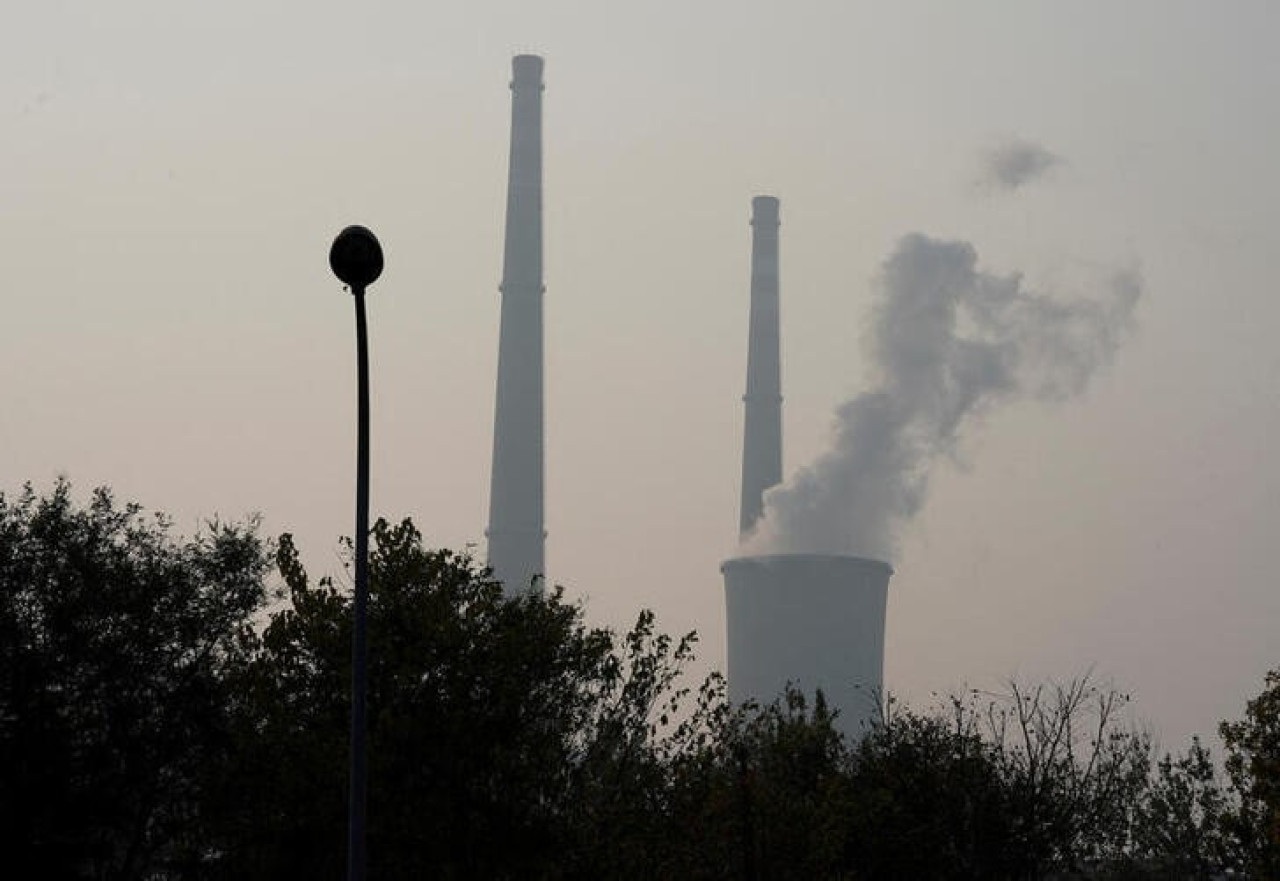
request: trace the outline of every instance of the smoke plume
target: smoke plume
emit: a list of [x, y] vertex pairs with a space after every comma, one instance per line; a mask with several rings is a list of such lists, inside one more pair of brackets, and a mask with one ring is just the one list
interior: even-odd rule
[[997, 146], [985, 155], [981, 182], [988, 187], [1010, 191], [1015, 190], [1041, 176], [1062, 161], [1059, 157], [1038, 144], [1018, 139]]
[[892, 559], [897, 529], [921, 510], [933, 464], [941, 457], [955, 454], [964, 428], [996, 404], [1026, 398], [1057, 402], [1081, 393], [1098, 368], [1109, 362], [1131, 327], [1142, 281], [1135, 271], [1114, 274], [1102, 299], [1066, 302], [1025, 289], [1020, 274], [1001, 276], [978, 270], [976, 250], [967, 242], [937, 240], [917, 233], [903, 237], [882, 267], [869, 339], [878, 386], [840, 405], [835, 415], [831, 447], [818, 459], [766, 494], [764, 514], [746, 544], [748, 553], [828, 553]]

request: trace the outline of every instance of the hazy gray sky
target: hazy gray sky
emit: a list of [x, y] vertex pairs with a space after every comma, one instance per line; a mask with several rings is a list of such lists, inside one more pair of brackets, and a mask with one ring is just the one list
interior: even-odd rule
[[[1137, 711], [1172, 746], [1239, 713], [1280, 657], [1280, 593], [1276, 583], [1280, 477], [1272, 452], [1280, 417], [1276, 255], [1280, 253], [1280, 56], [1273, 51], [1280, 10], [1273, 2], [815, 2], [368, 4], [302, 2], [190, 4], [123, 1], [21, 3], [0, 36], [0, 225], [6, 307], [0, 322], [0, 489], [68, 474], [84, 493], [96, 483], [173, 514], [186, 532], [203, 517], [263, 511], [269, 532], [294, 531], [314, 569], [337, 569], [336, 537], [351, 530], [354, 398], [352, 305], [325, 264], [330, 239], [346, 223], [367, 223], [383, 240], [388, 270], [370, 294], [374, 390], [374, 510], [414, 518], [433, 544], [482, 542], [488, 487], [512, 54], [545, 55], [548, 568], [599, 622], [621, 625], [650, 605], [668, 630], [700, 630], [704, 663], [723, 664], [722, 559], [734, 552], [746, 342], [750, 197], [780, 196], [786, 471], [823, 450], [835, 405], [869, 387], [866, 329], [872, 281], [905, 233], [972, 242], [980, 269], [1062, 297], [1086, 296], [1111, 268], [1136, 267], [1145, 282], [1134, 335], [1080, 397], [1060, 404], [1014, 403], [962, 433], [959, 455], [937, 467], [923, 511], [901, 537], [888, 617], [886, 684], [915, 702], [964, 683], [995, 689], [1007, 675], [1069, 676], [1091, 665], [1135, 694]], [[989, 186], [992, 156], [1022, 143], [1058, 159], [1010, 187]]]

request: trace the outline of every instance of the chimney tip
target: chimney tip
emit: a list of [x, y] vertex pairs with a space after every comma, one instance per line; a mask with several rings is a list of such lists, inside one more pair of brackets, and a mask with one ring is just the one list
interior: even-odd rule
[[542, 57], [537, 55], [523, 54], [514, 56], [512, 63], [513, 77], [513, 85], [541, 85], [544, 62]]
[[772, 196], [762, 196], [752, 198], [752, 223], [758, 222], [779, 224], [779, 198]]

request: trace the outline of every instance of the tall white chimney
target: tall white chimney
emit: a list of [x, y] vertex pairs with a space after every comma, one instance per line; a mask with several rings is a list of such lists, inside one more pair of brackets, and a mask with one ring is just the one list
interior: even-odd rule
[[511, 140], [503, 274], [500, 290], [502, 298], [488, 538], [488, 564], [509, 593], [528, 588], [545, 574], [543, 407], [543, 338], [542, 145], [541, 122], [543, 58], [521, 54], [513, 59]]
[[782, 449], [780, 339], [779, 316], [779, 200], [771, 196], [758, 196], [752, 199], [752, 238], [749, 327], [740, 513], [740, 534], [744, 537], [751, 531], [762, 511], [764, 491], [780, 482], [782, 474]]

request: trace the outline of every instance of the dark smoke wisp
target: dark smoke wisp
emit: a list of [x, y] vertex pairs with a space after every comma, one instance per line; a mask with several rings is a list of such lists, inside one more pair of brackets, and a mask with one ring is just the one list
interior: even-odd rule
[[1062, 162], [1061, 158], [1040, 145], [1030, 141], [1015, 139], [1006, 142], [988, 151], [983, 158], [982, 185], [994, 189], [1013, 191], [1042, 176]]
[[935, 240], [919, 233], [903, 237], [881, 269], [870, 339], [878, 386], [840, 405], [835, 415], [831, 446], [822, 456], [766, 495], [764, 515], [743, 549], [750, 553], [826, 553], [893, 559], [897, 529], [921, 510], [933, 464], [940, 457], [954, 455], [964, 428], [996, 404], [1023, 398], [1057, 402], [1081, 393], [1097, 370], [1110, 361], [1131, 328], [1142, 281], [1136, 271], [1116, 272], [1101, 300], [1063, 301], [1025, 289], [1020, 275], [998, 276], [977, 269], [977, 251], [968, 242]]

